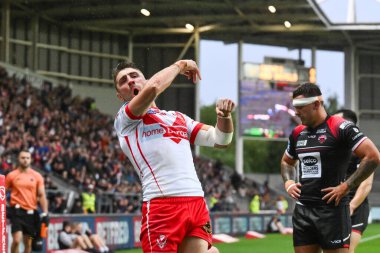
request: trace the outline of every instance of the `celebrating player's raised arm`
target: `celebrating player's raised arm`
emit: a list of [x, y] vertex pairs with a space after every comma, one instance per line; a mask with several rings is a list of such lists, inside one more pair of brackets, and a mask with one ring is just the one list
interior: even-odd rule
[[235, 107], [235, 105], [233, 101], [229, 99], [220, 99], [216, 104], [217, 122], [215, 127], [207, 125], [203, 125], [197, 136], [195, 140], [196, 145], [206, 146], [210, 146], [218, 148], [224, 148], [228, 146], [231, 142], [233, 135], [234, 128], [233, 127], [233, 123], [232, 119], [231, 114]]
[[197, 64], [192, 60], [180, 60], [156, 73], [148, 80], [146, 80], [142, 72], [131, 64], [118, 65], [113, 73], [115, 85], [119, 99], [125, 102], [129, 102], [129, 110], [134, 116], [138, 117], [146, 113], [147, 109], [151, 106], [155, 106], [154, 101], [159, 94], [169, 87], [177, 75], [180, 74], [184, 75], [195, 83], [200, 76], [200, 73]]

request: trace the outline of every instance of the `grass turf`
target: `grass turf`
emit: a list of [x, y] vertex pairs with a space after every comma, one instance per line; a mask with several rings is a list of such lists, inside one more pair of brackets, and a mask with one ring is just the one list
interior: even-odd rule
[[[290, 253], [294, 252], [292, 244], [292, 235], [267, 234], [266, 238], [262, 239], [250, 239], [240, 238], [239, 242], [229, 244], [223, 243], [213, 244], [218, 248], [221, 253], [246, 253], [250, 252], [259, 253], [275, 253], [279, 252], [284, 253]], [[362, 238], [363, 242], [360, 243], [355, 252], [356, 253], [379, 253], [380, 245], [380, 224], [370, 224], [367, 228]], [[116, 252], [118, 253], [140, 253], [143, 251], [140, 249], [133, 249], [131, 250], [122, 250]]]

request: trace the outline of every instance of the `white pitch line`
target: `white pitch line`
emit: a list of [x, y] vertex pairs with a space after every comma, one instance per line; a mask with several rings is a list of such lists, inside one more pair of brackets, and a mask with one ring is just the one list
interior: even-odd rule
[[378, 234], [376, 235], [364, 238], [360, 240], [360, 243], [364, 243], [375, 239], [380, 238], [380, 234]]

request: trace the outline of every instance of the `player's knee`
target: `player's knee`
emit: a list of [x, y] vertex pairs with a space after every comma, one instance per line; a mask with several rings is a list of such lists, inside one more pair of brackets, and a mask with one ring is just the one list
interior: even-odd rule
[[22, 235], [14, 235], [12, 239], [12, 243], [16, 245], [19, 245], [21, 243]]

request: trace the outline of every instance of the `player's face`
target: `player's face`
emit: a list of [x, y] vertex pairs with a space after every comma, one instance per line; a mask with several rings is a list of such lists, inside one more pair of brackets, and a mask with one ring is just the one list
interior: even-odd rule
[[21, 168], [25, 169], [29, 167], [31, 163], [31, 154], [27, 152], [21, 152], [19, 155], [18, 160], [19, 158], [19, 164]]
[[[302, 124], [308, 126], [312, 126], [314, 122], [314, 114], [315, 102], [302, 106], [295, 106], [296, 117], [297, 115], [301, 120]], [[302, 95], [295, 98], [294, 99], [304, 98], [304, 96]]]
[[146, 82], [146, 80], [143, 74], [138, 70], [131, 68], [127, 68], [122, 70], [117, 74], [116, 79], [116, 85], [118, 92], [117, 94], [120, 100], [125, 101], [130, 101], [131, 99], [139, 94], [143, 88]]

